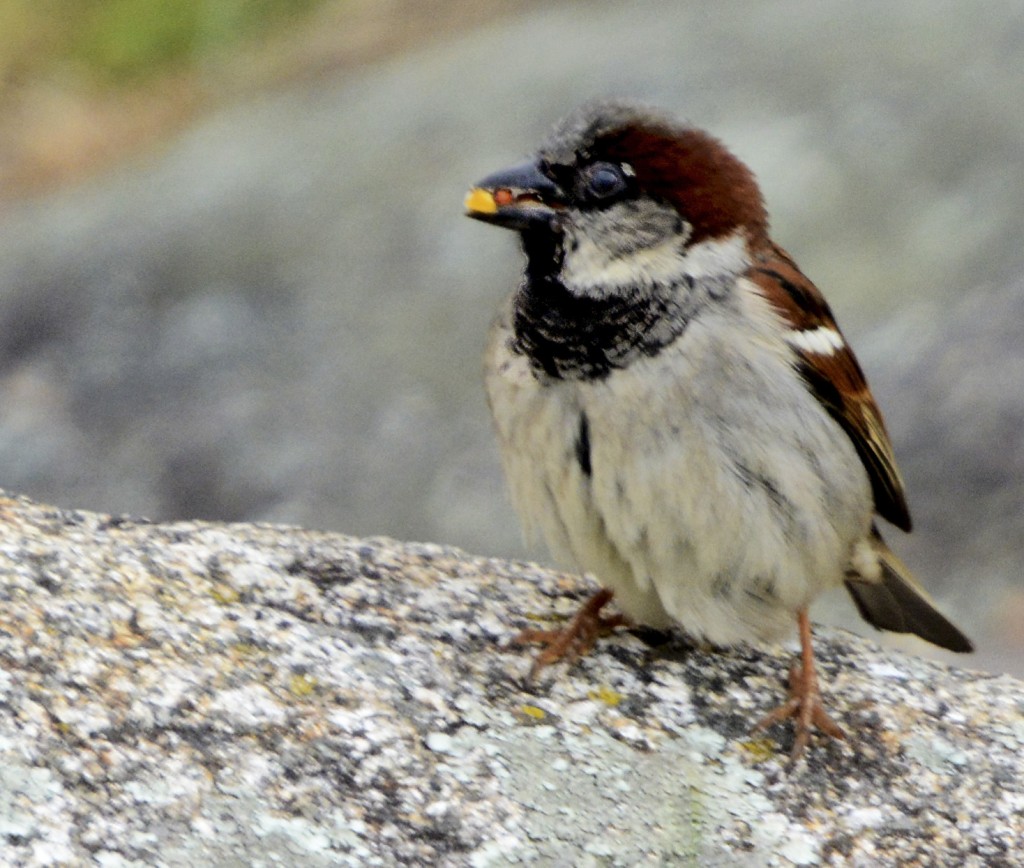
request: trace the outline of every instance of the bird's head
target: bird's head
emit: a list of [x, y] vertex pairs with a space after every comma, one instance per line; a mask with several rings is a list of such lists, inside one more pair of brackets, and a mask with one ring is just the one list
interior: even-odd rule
[[545, 267], [570, 293], [603, 298], [624, 288], [668, 284], [701, 277], [706, 272], [736, 271], [749, 261], [747, 250], [767, 240], [767, 214], [753, 173], [713, 136], [641, 106], [620, 102], [603, 102], [586, 105], [563, 120], [531, 159], [483, 178], [469, 192], [464, 203], [469, 217], [520, 231], [532, 268]]

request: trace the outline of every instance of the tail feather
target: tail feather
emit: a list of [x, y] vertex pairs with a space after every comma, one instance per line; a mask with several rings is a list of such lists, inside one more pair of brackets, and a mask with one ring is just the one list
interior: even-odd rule
[[926, 592], [916, 581], [908, 569], [885, 544], [877, 530], [873, 527], [871, 541], [879, 568], [879, 574], [868, 578], [855, 571], [848, 573], [845, 583], [862, 617], [878, 629], [902, 633], [913, 633], [933, 644], [957, 652], [971, 652], [974, 645], [956, 626], [940, 613]]

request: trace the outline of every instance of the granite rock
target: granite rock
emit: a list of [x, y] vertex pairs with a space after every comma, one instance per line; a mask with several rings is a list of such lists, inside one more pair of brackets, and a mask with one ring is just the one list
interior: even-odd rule
[[532, 687], [523, 683], [529, 654], [509, 641], [524, 625], [566, 617], [589, 588], [583, 581], [523, 563], [472, 557], [452, 548], [264, 525], [145, 521], [63, 509], [1, 498], [0, 587], [0, 860], [6, 865], [365, 865], [664, 864], [744, 865], [1011, 864], [1024, 846], [1024, 685], [1008, 676], [982, 675], [904, 656], [843, 632], [823, 630], [816, 640], [828, 702], [851, 736], [848, 742], [816, 742], [795, 768], [785, 764], [791, 736], [782, 728], [753, 737], [749, 724], [781, 699], [790, 650], [778, 648], [714, 651], [693, 647], [680, 635], [624, 631], [602, 640], [592, 654], [570, 667], [553, 666]]

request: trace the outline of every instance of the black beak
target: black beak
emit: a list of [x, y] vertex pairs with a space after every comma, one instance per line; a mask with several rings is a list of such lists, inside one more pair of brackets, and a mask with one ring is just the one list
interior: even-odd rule
[[536, 163], [531, 161], [491, 174], [479, 182], [469, 191], [464, 202], [467, 216], [489, 223], [520, 231], [550, 225], [558, 210], [565, 206], [565, 194], [554, 182], [541, 172]]

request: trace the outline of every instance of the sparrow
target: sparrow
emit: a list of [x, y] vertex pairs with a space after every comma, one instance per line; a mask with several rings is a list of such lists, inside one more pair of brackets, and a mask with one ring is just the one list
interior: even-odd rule
[[[876, 515], [907, 532], [912, 522], [886, 427], [862, 371], [822, 294], [769, 234], [766, 207], [753, 172], [710, 134], [644, 106], [623, 101], [586, 104], [563, 120], [531, 159], [483, 178], [465, 196], [467, 216], [518, 232], [526, 258], [522, 282], [506, 301], [491, 331], [485, 356], [485, 384], [511, 496], [528, 533], [541, 533], [561, 566], [594, 575], [602, 585], [563, 630], [525, 630], [518, 639], [544, 645], [531, 670], [589, 651], [599, 633], [619, 624], [675, 627], [716, 646], [777, 640], [797, 625], [802, 653], [790, 672], [788, 701], [756, 723], [758, 729], [793, 718], [793, 760], [801, 756], [815, 730], [843, 739], [844, 731], [825, 711], [815, 669], [809, 606], [823, 590], [845, 584], [861, 617], [879, 629], [912, 634], [951, 651], [970, 652], [973, 644], [937, 607], [879, 534]], [[601, 613], [614, 597], [623, 615]]]

